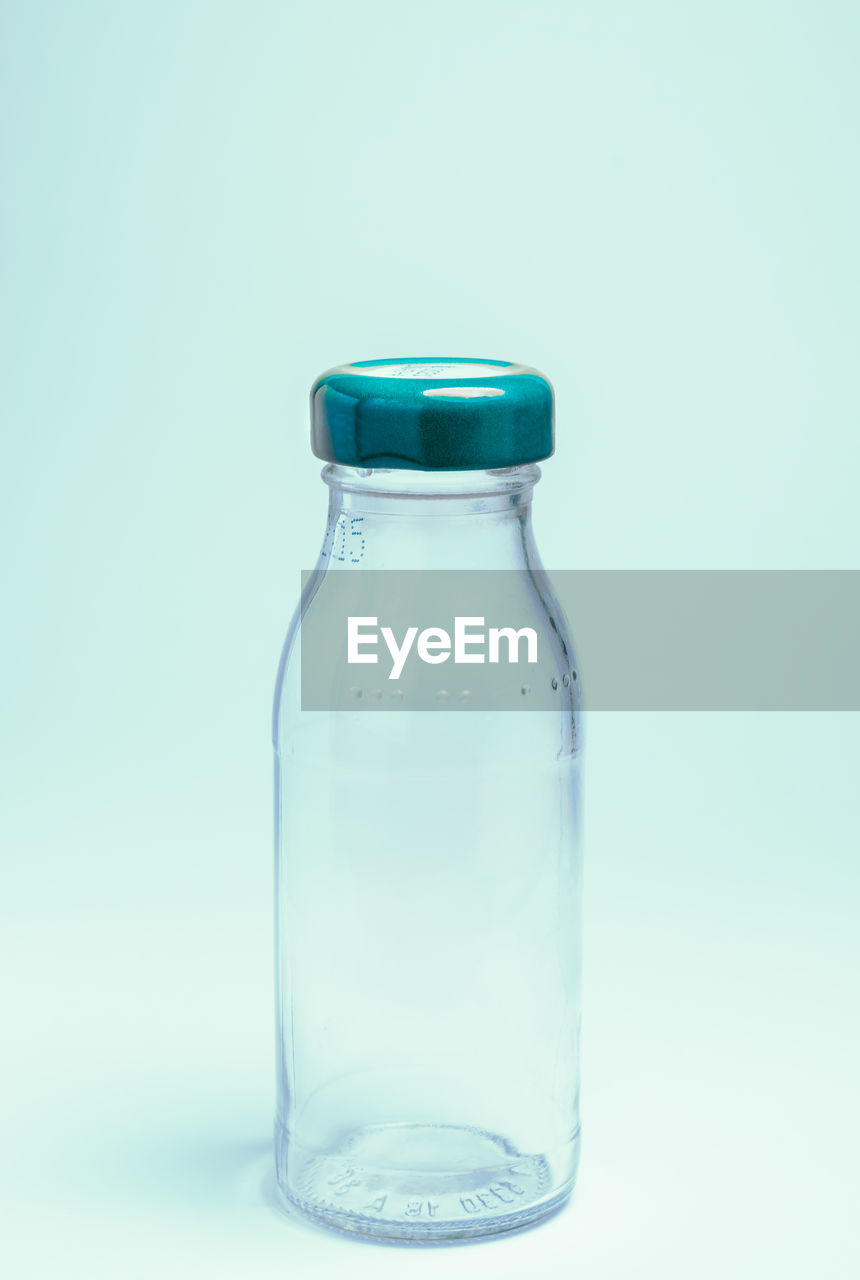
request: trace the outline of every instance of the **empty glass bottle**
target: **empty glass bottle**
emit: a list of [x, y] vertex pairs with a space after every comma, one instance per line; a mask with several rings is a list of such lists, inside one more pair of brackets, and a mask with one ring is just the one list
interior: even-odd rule
[[[275, 1132], [277, 1185], [288, 1203], [334, 1227], [376, 1236], [428, 1241], [495, 1234], [543, 1217], [564, 1203], [574, 1186], [579, 1150], [580, 911], [581, 893], [579, 681], [564, 620], [541, 568], [532, 538], [531, 500], [540, 461], [553, 451], [553, 394], [548, 382], [533, 370], [505, 362], [446, 359], [365, 361], [333, 370], [316, 381], [311, 397], [313, 451], [328, 463], [329, 517], [320, 557], [284, 644], [275, 697], [277, 1112]], [[504, 582], [503, 603], [516, 627], [535, 632], [536, 659], [480, 667], [442, 658], [444, 641], [424, 645], [428, 663], [409, 650], [417, 685], [391, 678], [381, 637], [366, 646], [379, 660], [347, 668], [340, 638], [321, 681], [333, 700], [309, 710], [306, 684], [312, 619], [344, 589], [360, 617], [384, 624], [386, 611], [400, 618], [453, 571], [475, 585]], [[490, 701], [470, 706], [472, 678], [491, 671]]]

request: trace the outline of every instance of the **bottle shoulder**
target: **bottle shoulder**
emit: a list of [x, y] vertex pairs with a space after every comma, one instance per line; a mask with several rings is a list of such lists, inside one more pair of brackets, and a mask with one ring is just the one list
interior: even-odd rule
[[[553, 712], [541, 729], [530, 724], [527, 738], [538, 732], [556, 741], [557, 754], [577, 753], [582, 742], [579, 679], [568, 623], [543, 569], [533, 562], [526, 569], [498, 571], [380, 570], [335, 571], [324, 564], [307, 576], [281, 652], [273, 711], [273, 740], [276, 747], [297, 728], [302, 712], [365, 715], [368, 706], [405, 713], [444, 710]], [[355, 642], [349, 664], [350, 625]], [[464, 732], [460, 715], [461, 736], [471, 737], [473, 725]], [[367, 731], [379, 736], [380, 725]]]
[[294, 607], [281, 650], [276, 674], [272, 713], [272, 737], [274, 748], [278, 749], [281, 723], [285, 698], [285, 692], [289, 675], [301, 663], [298, 648], [302, 620], [306, 613], [325, 576], [325, 566], [321, 567], [319, 561], [312, 573], [302, 574], [302, 587], [299, 599]]

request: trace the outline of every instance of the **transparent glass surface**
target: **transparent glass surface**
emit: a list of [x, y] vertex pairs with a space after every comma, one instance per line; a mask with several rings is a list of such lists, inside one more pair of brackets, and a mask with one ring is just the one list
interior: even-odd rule
[[[277, 1182], [281, 1196], [302, 1211], [343, 1230], [418, 1242], [487, 1235], [523, 1226], [562, 1206], [573, 1188], [579, 1153], [579, 1098], [581, 827], [578, 686], [570, 640], [533, 546], [530, 515], [536, 465], [495, 472], [427, 473], [328, 466], [329, 516], [315, 583], [298, 608], [283, 651], [274, 706], [276, 862]], [[543, 661], [527, 678], [548, 680], [558, 692], [557, 710], [526, 712], [301, 712], [301, 620], [327, 575], [372, 569], [522, 569], [518, 616], [539, 632]], [[523, 682], [523, 667], [510, 666], [510, 679]]]

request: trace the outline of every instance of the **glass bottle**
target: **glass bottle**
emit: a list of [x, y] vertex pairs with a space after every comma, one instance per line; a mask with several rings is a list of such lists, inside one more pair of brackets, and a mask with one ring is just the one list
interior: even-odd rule
[[[430, 1242], [493, 1234], [525, 1225], [555, 1211], [570, 1197], [579, 1158], [581, 767], [579, 683], [564, 619], [540, 564], [532, 537], [531, 500], [540, 461], [553, 451], [553, 390], [537, 372], [505, 362], [444, 359], [367, 361], [333, 370], [316, 381], [311, 397], [314, 452], [325, 460], [330, 513], [318, 565], [308, 579], [282, 653], [274, 704], [277, 1064], [276, 1173], [279, 1192], [290, 1205], [333, 1227], [374, 1236]], [[345, 590], [364, 618], [403, 603], [404, 590], [380, 594], [379, 582], [407, 583], [413, 601], [452, 572], [475, 584], [503, 582], [505, 606], [537, 636], [538, 661], [500, 664], [492, 676], [508, 701], [494, 709], [468, 706], [475, 666], [411, 662], [432, 703], [415, 710], [381, 662], [345, 669], [341, 651], [326, 669], [346, 701], [308, 710], [301, 668], [311, 660], [309, 626], [326, 595]]]

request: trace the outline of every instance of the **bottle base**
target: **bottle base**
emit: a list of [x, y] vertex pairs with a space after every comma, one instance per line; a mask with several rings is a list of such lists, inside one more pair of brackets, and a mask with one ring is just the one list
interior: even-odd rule
[[545, 1156], [522, 1154], [502, 1137], [477, 1128], [451, 1125], [397, 1123], [367, 1126], [352, 1131], [332, 1150], [324, 1152], [303, 1150], [279, 1123], [276, 1127], [276, 1179], [279, 1195], [290, 1207], [324, 1225], [350, 1233], [394, 1241], [424, 1243], [464, 1240], [520, 1229], [558, 1211], [571, 1197], [573, 1178], [558, 1186]]

